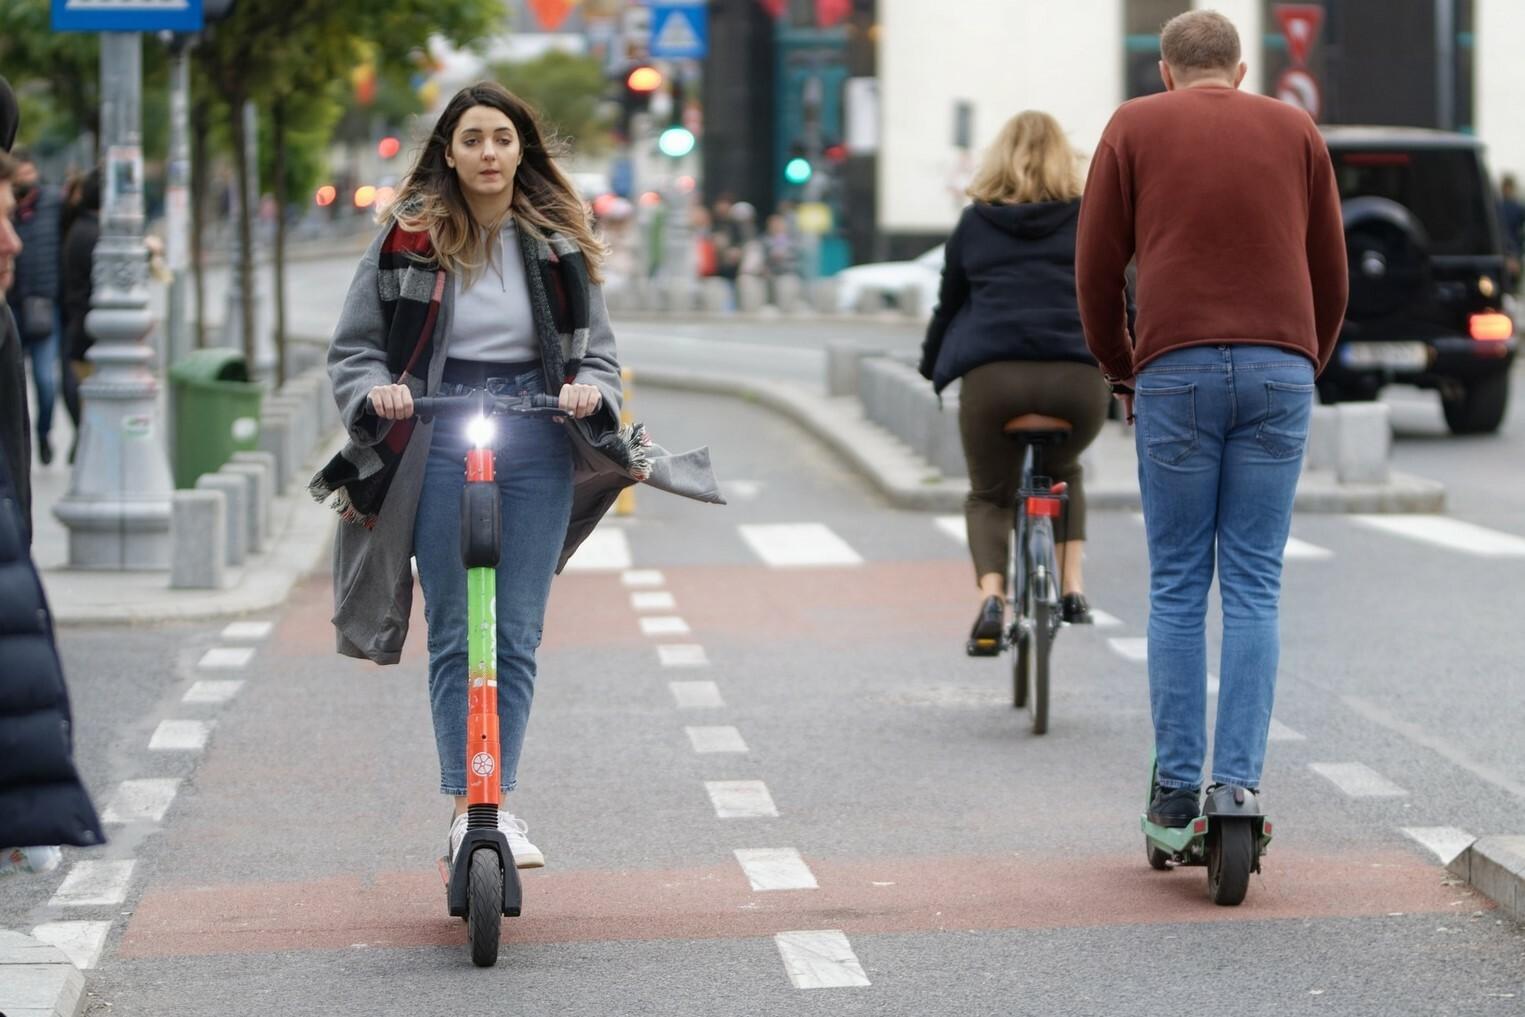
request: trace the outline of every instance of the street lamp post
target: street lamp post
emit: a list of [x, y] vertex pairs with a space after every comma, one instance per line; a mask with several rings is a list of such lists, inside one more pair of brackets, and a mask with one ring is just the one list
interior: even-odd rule
[[150, 367], [156, 356], [146, 340], [153, 327], [147, 284], [147, 253], [144, 245], [143, 168], [141, 146], [141, 33], [109, 31], [100, 33], [102, 110], [101, 125], [104, 144], [102, 232], [94, 254], [92, 306], [85, 325], [97, 341], [87, 356], [95, 371], [82, 385], [83, 415], [79, 445], [68, 494], [53, 511], [69, 532], [68, 560], [70, 568], [116, 570], [169, 568], [172, 478], [165, 452], [158, 403], [158, 383]]

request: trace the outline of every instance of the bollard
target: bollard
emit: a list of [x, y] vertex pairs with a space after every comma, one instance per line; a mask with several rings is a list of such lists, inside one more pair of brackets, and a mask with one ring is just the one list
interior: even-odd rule
[[1338, 444], [1337, 477], [1340, 484], [1381, 484], [1388, 480], [1388, 460], [1391, 444], [1390, 409], [1386, 404], [1374, 403], [1345, 403], [1337, 405]]
[[1316, 405], [1312, 407], [1308, 440], [1304, 463], [1305, 470], [1336, 470], [1338, 466], [1339, 423], [1337, 406]]
[[725, 313], [732, 309], [733, 295], [731, 286], [728, 280], [720, 277], [707, 277], [701, 281], [701, 294], [702, 310], [711, 313]]
[[295, 467], [292, 455], [292, 416], [283, 410], [273, 409], [262, 414], [260, 440], [260, 450], [274, 456], [272, 482], [274, 495], [283, 497], [290, 482], [291, 474]]
[[221, 491], [226, 497], [226, 564], [233, 566], [242, 565], [246, 559], [250, 537], [250, 528], [248, 516], [251, 500], [249, 479], [235, 474], [217, 472], [200, 476], [196, 483], [196, 489]]
[[738, 275], [736, 282], [737, 298], [737, 309], [743, 313], [754, 313], [760, 310], [766, 302], [766, 281], [760, 277], [748, 274]]
[[908, 283], [899, 288], [895, 297], [897, 309], [904, 313], [913, 317], [920, 317], [924, 314], [922, 289], [913, 283]]
[[173, 492], [170, 532], [171, 544], [170, 588], [175, 589], [217, 589], [223, 586], [225, 577], [226, 531], [226, 496], [221, 490], [177, 490]]
[[696, 306], [697, 288], [694, 280], [683, 277], [673, 277], [664, 281], [662, 292], [665, 308], [668, 313], [682, 316], [692, 313]]
[[776, 277], [772, 280], [773, 302], [780, 312], [786, 314], [793, 314], [801, 310], [803, 303], [803, 282], [798, 275], [787, 274]]
[[[631, 425], [634, 421], [633, 412], [631, 408], [633, 395], [634, 371], [626, 366], [620, 372], [622, 384], [621, 423], [622, 427]], [[618, 495], [615, 505], [616, 516], [629, 516], [634, 513], [636, 506], [635, 486], [631, 485], [622, 489]]]
[[959, 422], [959, 401], [957, 395], [950, 395], [945, 389], [942, 412], [936, 424], [938, 435], [933, 463], [944, 476], [951, 479], [961, 479], [968, 476], [968, 467], [964, 452]]
[[860, 367], [866, 358], [878, 355], [879, 351], [874, 351], [847, 340], [833, 340], [826, 343], [827, 365], [827, 396], [850, 396], [858, 393], [860, 388]]
[[813, 309], [819, 314], [836, 314], [839, 310], [839, 300], [840, 282], [834, 277], [814, 279], [809, 286], [809, 298]]
[[[275, 471], [275, 459], [271, 453], [255, 451], [235, 453], [229, 465], [247, 470], [252, 468], [258, 485], [254, 491], [255, 499], [251, 504], [255, 510], [252, 514], [258, 517], [261, 548], [273, 535], [273, 504], [276, 494]], [[251, 551], [259, 549], [251, 545]]]

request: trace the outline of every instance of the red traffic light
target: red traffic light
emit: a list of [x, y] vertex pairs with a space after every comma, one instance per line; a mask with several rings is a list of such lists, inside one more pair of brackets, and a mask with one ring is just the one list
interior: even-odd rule
[[846, 146], [841, 144], [835, 144], [828, 147], [824, 150], [824, 155], [829, 162], [836, 163], [842, 163], [847, 159], [848, 155]]
[[652, 93], [658, 90], [663, 82], [663, 76], [656, 68], [649, 66], [639, 66], [632, 69], [627, 76], [626, 85], [630, 91], [638, 93]]
[[386, 160], [394, 158], [399, 152], [401, 147], [400, 140], [393, 136], [388, 136], [381, 139], [377, 147], [377, 151], [380, 158]]

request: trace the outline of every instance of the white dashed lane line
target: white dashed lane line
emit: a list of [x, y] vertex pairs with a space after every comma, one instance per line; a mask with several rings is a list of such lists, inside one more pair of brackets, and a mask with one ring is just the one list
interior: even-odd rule
[[141, 779], [124, 781], [110, 799], [102, 815], [103, 822], [111, 823], [160, 822], [176, 796], [180, 780], [172, 779]]
[[656, 647], [661, 666], [673, 668], [692, 668], [708, 666], [709, 662], [703, 646], [696, 644], [661, 644]]
[[790, 982], [798, 989], [862, 987], [871, 985], [844, 932], [838, 930], [780, 932], [774, 938]]
[[229, 624], [222, 630], [221, 638], [230, 641], [258, 641], [267, 637], [273, 628], [273, 623], [266, 621], [244, 621]]
[[1395, 515], [1360, 515], [1350, 517], [1359, 525], [1446, 549], [1486, 557], [1525, 557], [1525, 539], [1444, 516], [1432, 515]]
[[681, 617], [673, 616], [646, 616], [639, 619], [640, 628], [644, 635], [651, 636], [687, 635], [691, 631], [687, 623]]
[[678, 709], [689, 709], [718, 708], [725, 706], [716, 683], [711, 681], [678, 681], [668, 683]]
[[214, 647], [206, 651], [196, 665], [203, 669], [241, 669], [247, 667], [255, 655], [255, 649], [250, 647]]
[[1395, 798], [1407, 796], [1408, 792], [1364, 764], [1356, 762], [1310, 763], [1309, 768], [1336, 786], [1342, 793], [1352, 798]]
[[1307, 737], [1274, 718], [1270, 722], [1268, 741], [1279, 742], [1305, 741]]
[[759, 780], [742, 780], [738, 781], [705, 781], [705, 787], [718, 818], [723, 819], [756, 818], [772, 818], [778, 816], [777, 808], [765, 783]]
[[670, 592], [657, 590], [631, 592], [630, 596], [632, 608], [637, 611], [672, 611], [675, 607], [675, 598]]
[[32, 929], [33, 937], [61, 950], [75, 966], [83, 970], [93, 969], [98, 961], [113, 923], [104, 921], [50, 922]]
[[193, 720], [164, 720], [157, 727], [149, 743], [149, 749], [155, 751], [199, 751], [205, 747], [213, 725], [211, 721]]
[[695, 753], [702, 754], [727, 753], [745, 753], [749, 751], [747, 746], [738, 729], [733, 726], [690, 726], [685, 729]]
[[240, 691], [244, 683], [242, 680], [201, 680], [194, 683], [182, 698], [182, 702], [188, 704], [219, 704], [228, 702]]
[[1472, 834], [1454, 827], [1403, 827], [1401, 832], [1433, 853], [1441, 863], [1447, 865], [1471, 845], [1476, 839]]
[[626, 587], [635, 588], [653, 588], [665, 585], [665, 578], [662, 572], [658, 570], [642, 569], [644, 570], [627, 570], [622, 575], [622, 582]]
[[863, 558], [826, 525], [818, 523], [742, 525], [738, 528], [743, 539], [764, 563], [773, 568], [795, 568], [829, 566], [855, 566], [863, 564]]
[[1123, 622], [1117, 617], [1097, 608], [1091, 607], [1092, 625], [1097, 628], [1113, 628], [1122, 626]]
[[119, 905], [125, 900], [135, 865], [134, 860], [120, 861], [81, 861], [73, 864], [69, 873], [51, 899], [51, 906], [67, 907]]
[[615, 527], [606, 527], [593, 530], [565, 566], [564, 571], [577, 572], [602, 572], [627, 570], [631, 568], [632, 560], [629, 543], [625, 531]]
[[818, 884], [813, 874], [795, 848], [764, 848], [760, 849], [736, 849], [734, 853], [748, 880], [753, 891], [775, 891], [817, 889]]
[[1141, 637], [1118, 637], [1108, 639], [1108, 646], [1118, 655], [1126, 660], [1137, 663], [1147, 663], [1147, 638]]

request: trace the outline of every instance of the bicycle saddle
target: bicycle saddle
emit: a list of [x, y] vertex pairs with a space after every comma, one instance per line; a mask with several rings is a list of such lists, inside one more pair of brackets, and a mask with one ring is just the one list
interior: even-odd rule
[[1009, 420], [1003, 425], [1003, 433], [1010, 436], [1020, 437], [1029, 441], [1047, 440], [1057, 442], [1067, 438], [1074, 427], [1069, 421], [1041, 414], [1032, 413], [1020, 415]]

